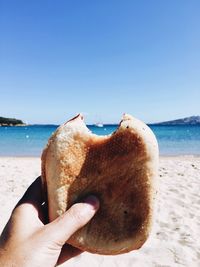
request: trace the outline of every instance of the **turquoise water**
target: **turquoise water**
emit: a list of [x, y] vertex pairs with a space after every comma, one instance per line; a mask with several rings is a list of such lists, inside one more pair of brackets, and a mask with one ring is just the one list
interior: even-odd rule
[[[43, 148], [47, 142], [48, 139], [55, 130], [56, 130], [57, 126], [51, 125], [32, 125], [34, 126], [18, 127], [0, 127], [0, 156], [40, 156]], [[164, 126], [152, 125], [151, 128], [155, 134], [158, 140], [160, 152], [161, 155], [200, 155], [200, 126]], [[117, 125], [105, 125], [104, 127], [88, 126], [91, 131], [97, 134], [103, 135], [111, 133], [117, 128]]]

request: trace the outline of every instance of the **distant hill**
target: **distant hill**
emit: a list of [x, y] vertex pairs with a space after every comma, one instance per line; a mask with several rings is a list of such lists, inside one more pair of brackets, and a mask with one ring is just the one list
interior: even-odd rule
[[157, 123], [153, 124], [156, 125], [200, 125], [200, 116], [190, 116], [192, 117], [188, 117], [180, 119], [168, 121]]
[[25, 125], [23, 121], [18, 119], [12, 118], [10, 118], [0, 117], [0, 126], [21, 126]]

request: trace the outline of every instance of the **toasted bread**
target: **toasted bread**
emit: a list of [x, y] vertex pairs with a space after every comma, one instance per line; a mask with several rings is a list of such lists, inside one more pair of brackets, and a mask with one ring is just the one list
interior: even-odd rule
[[77, 232], [66, 242], [82, 250], [97, 254], [112, 255], [124, 253], [140, 248], [149, 236], [152, 223], [154, 202], [156, 187], [156, 179], [158, 167], [158, 147], [156, 139], [149, 127], [137, 119], [129, 115], [125, 114], [116, 131], [110, 135], [104, 136], [99, 136], [91, 133], [84, 123], [82, 115], [79, 115], [59, 127], [49, 140], [47, 145], [42, 154], [42, 176], [44, 188], [47, 189], [49, 213], [49, 220], [51, 221], [61, 215], [75, 203], [79, 201], [84, 197], [90, 194], [96, 195], [100, 201], [100, 208], [90, 222]]

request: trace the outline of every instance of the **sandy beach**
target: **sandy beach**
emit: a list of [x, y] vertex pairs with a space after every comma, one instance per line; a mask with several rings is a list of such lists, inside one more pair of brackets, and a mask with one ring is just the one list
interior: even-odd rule
[[[195, 267], [200, 266], [200, 240], [199, 242], [200, 231], [200, 158], [191, 156], [183, 156], [181, 157], [164, 157], [160, 158], [159, 178], [159, 193], [157, 199], [154, 225], [150, 237], [141, 249], [130, 253], [118, 256], [101, 256], [84, 253], [76, 258], [69, 261], [61, 266], [91, 266], [112, 267], [116, 266], [153, 267], [176, 267], [180, 266]], [[29, 185], [36, 177], [40, 175], [40, 158], [8, 158], [2, 157], [0, 160], [0, 233], [6, 223], [14, 206]]]

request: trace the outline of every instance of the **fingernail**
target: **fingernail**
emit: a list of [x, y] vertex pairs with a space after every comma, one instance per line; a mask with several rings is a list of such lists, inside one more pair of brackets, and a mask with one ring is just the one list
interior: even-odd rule
[[89, 195], [91, 196], [87, 196], [83, 201], [83, 202], [88, 204], [92, 206], [94, 210], [97, 210], [99, 207], [99, 201], [97, 197], [93, 195]]

